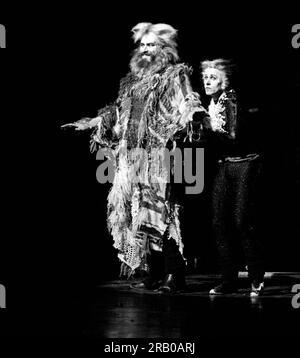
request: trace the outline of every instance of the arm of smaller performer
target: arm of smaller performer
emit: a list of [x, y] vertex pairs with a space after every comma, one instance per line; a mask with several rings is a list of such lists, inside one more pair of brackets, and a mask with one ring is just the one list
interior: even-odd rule
[[224, 127], [223, 127], [214, 131], [216, 138], [217, 136], [221, 142], [228, 143], [236, 139], [237, 123], [237, 109], [236, 96], [234, 91], [230, 89], [223, 98], [219, 100], [222, 107], [223, 107], [223, 111], [220, 112], [220, 114], [224, 119], [225, 123]]
[[237, 144], [237, 106], [235, 92], [232, 90], [221, 99], [220, 104], [224, 109], [219, 113], [222, 117], [225, 123], [222, 127], [208, 128], [206, 135], [207, 141], [209, 146], [215, 150], [220, 153], [232, 153]]

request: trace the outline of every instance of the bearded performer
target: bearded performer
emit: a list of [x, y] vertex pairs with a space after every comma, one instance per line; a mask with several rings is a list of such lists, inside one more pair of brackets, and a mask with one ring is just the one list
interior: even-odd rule
[[[108, 228], [113, 238], [113, 245], [118, 251], [118, 257], [121, 262], [121, 275], [129, 277], [137, 272], [148, 272], [146, 279], [132, 286], [139, 288], [153, 289], [161, 293], [172, 292], [185, 288], [185, 262], [183, 256], [183, 243], [180, 229], [179, 212], [180, 205], [171, 199], [167, 168], [165, 162], [166, 149], [171, 142], [173, 149], [181, 133], [191, 139], [193, 135], [193, 119], [195, 112], [199, 118], [207, 113], [201, 105], [199, 95], [192, 91], [189, 79], [191, 68], [179, 63], [176, 40], [177, 30], [166, 24], [139, 23], [132, 29], [134, 42], [139, 43], [130, 62], [130, 71], [125, 78], [121, 80], [118, 99], [111, 105], [100, 110], [97, 117], [91, 119], [87, 118], [71, 124], [78, 130], [94, 128], [91, 141], [92, 149], [99, 147], [106, 150], [110, 149], [109, 156], [113, 158], [115, 165], [115, 174], [112, 187], [108, 196]], [[138, 171], [138, 180], [134, 180]]]

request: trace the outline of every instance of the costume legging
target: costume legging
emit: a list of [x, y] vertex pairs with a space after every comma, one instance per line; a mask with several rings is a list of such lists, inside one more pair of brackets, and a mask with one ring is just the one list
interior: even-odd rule
[[246, 264], [248, 268], [249, 276], [252, 280], [262, 280], [264, 275], [263, 258], [263, 248], [257, 228], [257, 209], [261, 172], [261, 160], [258, 158], [256, 159], [234, 162], [227, 161], [219, 163], [218, 171], [214, 182], [212, 195], [213, 223], [213, 228], [220, 260], [220, 265], [223, 279], [228, 281], [237, 279], [238, 271], [238, 260], [236, 248], [239, 246], [243, 253]]

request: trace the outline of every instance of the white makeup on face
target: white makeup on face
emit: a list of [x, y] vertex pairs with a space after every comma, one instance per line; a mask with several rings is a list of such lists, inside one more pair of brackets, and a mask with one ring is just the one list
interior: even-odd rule
[[150, 59], [151, 57], [151, 55], [155, 55], [156, 54], [158, 49], [157, 38], [155, 34], [151, 33], [144, 35], [141, 40], [139, 48], [140, 54], [141, 52], [143, 54], [143, 58], [148, 59], [146, 58]]
[[213, 68], [207, 68], [203, 73], [203, 77], [202, 77], [205, 89], [206, 94], [212, 96], [222, 91], [223, 89], [222, 87], [224, 79], [224, 75], [220, 70]]

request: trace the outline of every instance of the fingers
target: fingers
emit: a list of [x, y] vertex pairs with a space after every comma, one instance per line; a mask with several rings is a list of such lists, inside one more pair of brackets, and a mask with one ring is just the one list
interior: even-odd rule
[[67, 123], [69, 124], [65, 124], [61, 126], [61, 128], [70, 127], [75, 125], [72, 123]]
[[136, 245], [141, 248], [143, 247], [143, 246], [142, 242], [141, 242], [137, 240], [136, 241]]
[[136, 237], [135, 241], [136, 245], [141, 248], [142, 248], [146, 245], [145, 244], [143, 239], [137, 239]]

